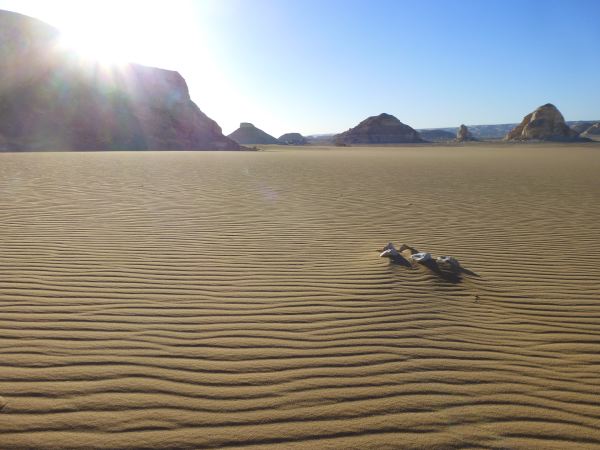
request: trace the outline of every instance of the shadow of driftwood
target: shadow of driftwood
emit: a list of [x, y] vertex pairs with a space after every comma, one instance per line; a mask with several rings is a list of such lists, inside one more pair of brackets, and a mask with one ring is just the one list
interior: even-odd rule
[[480, 277], [480, 275], [470, 270], [463, 267], [461, 267], [460, 270], [464, 273], [471, 276]]
[[423, 266], [427, 268], [437, 276], [443, 280], [452, 283], [459, 283], [462, 281], [461, 270], [442, 267], [434, 260], [430, 260], [425, 262], [419, 263]]
[[410, 267], [412, 266], [410, 262], [405, 258], [402, 255], [398, 254], [399, 255], [394, 255], [389, 258], [390, 260], [390, 264], [400, 265], [406, 267]]
[[472, 271], [461, 266], [441, 265], [436, 260], [430, 260], [419, 264], [427, 268], [441, 279], [448, 282], [456, 284], [463, 281], [463, 274], [472, 276], [479, 277], [479, 275]]

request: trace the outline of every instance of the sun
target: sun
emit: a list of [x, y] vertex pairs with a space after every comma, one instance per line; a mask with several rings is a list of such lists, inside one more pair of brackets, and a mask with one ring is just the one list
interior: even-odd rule
[[78, 30], [69, 30], [61, 32], [60, 46], [75, 53], [82, 58], [85, 59], [96, 61], [102, 64], [122, 64], [132, 60], [134, 55], [123, 45], [119, 46], [112, 39], [108, 39], [100, 35], [96, 35], [87, 30], [83, 33]]
[[185, 38], [181, 35], [193, 27], [189, 22], [192, 4], [188, 1], [140, 1], [136, 0], [120, 1], [105, 0], [101, 2], [67, 2], [65, 7], [55, 9], [52, 22], [61, 32], [61, 46], [74, 52], [84, 58], [108, 64], [118, 64], [128, 62], [135, 62], [149, 65], [166, 66], [174, 65], [178, 49], [177, 40]]

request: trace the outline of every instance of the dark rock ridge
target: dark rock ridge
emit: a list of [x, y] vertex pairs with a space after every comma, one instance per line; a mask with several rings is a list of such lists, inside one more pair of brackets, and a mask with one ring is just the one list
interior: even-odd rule
[[577, 133], [569, 128], [559, 110], [553, 105], [549, 103], [536, 109], [536, 110], [524, 117], [523, 121], [506, 135], [505, 140], [547, 140], [566, 141], [577, 140]]
[[299, 133], [287, 133], [279, 137], [278, 141], [282, 144], [289, 145], [304, 145], [308, 144], [308, 142], [306, 138]]
[[388, 114], [384, 113], [377, 116], [372, 116], [359, 123], [357, 126], [335, 136], [335, 145], [364, 144], [382, 144], [413, 143], [424, 142], [418, 132], [409, 126], [403, 123], [395, 117]]
[[457, 132], [456, 137], [456, 141], [459, 142], [473, 141], [476, 140], [469, 130], [468, 127], [463, 124], [461, 124]]
[[279, 142], [276, 138], [272, 136], [250, 123], [242, 122], [240, 127], [228, 136], [229, 138], [242, 145], [259, 145], [278, 144]]
[[240, 146], [223, 135], [217, 123], [208, 117], [191, 101], [185, 79], [177, 72], [133, 64], [110, 68], [90, 61], [86, 61], [59, 47], [57, 30], [38, 20], [12, 12], [0, 11], [0, 149], [9, 150], [202, 150], [239, 150]]
[[428, 129], [424, 130], [420, 129], [416, 131], [418, 131], [422, 139], [433, 142], [442, 142], [453, 141], [457, 134], [450, 132], [443, 129]]

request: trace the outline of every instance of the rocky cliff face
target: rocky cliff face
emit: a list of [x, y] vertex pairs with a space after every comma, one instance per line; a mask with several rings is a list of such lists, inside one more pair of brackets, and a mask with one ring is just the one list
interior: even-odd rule
[[461, 124], [457, 132], [456, 139], [457, 142], [475, 141], [474, 137], [469, 130], [468, 127], [463, 124]]
[[521, 123], [506, 135], [505, 140], [577, 140], [577, 133], [569, 128], [559, 110], [553, 104], [545, 104], [526, 116]]
[[276, 138], [272, 136], [250, 123], [243, 122], [238, 129], [231, 133], [228, 137], [239, 144], [244, 145], [259, 145], [278, 144], [279, 142]]
[[304, 145], [308, 144], [308, 140], [299, 133], [286, 133], [278, 138], [278, 140], [281, 144], [290, 145]]
[[406, 143], [412, 143], [423, 142], [418, 132], [409, 126], [404, 124], [394, 116], [384, 113], [377, 116], [372, 116], [359, 123], [356, 127], [352, 128], [345, 132], [335, 136], [335, 141], [338, 145], [361, 144], [383, 144]]
[[0, 11], [0, 134], [3, 142], [0, 146], [7, 150], [131, 150], [145, 149], [166, 150], [198, 150], [202, 149], [237, 150], [240, 146], [223, 135], [217, 123], [209, 118], [191, 101], [185, 80], [176, 72], [132, 64], [110, 68], [82, 60], [57, 46], [58, 31], [40, 21], [15, 13]]

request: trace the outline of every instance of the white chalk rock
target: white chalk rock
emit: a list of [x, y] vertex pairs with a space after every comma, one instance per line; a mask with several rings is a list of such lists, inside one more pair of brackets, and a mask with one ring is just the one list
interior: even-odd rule
[[384, 247], [382, 252], [380, 253], [380, 257], [397, 257], [400, 255], [399, 254], [398, 250], [394, 247], [393, 243], [390, 242]]
[[419, 252], [411, 255], [411, 259], [417, 262], [422, 263], [426, 262], [431, 260], [432, 258], [430, 253], [423, 252]]
[[457, 259], [451, 256], [441, 256], [436, 259], [437, 263], [444, 266], [449, 266], [455, 269], [459, 269], [460, 265]]

